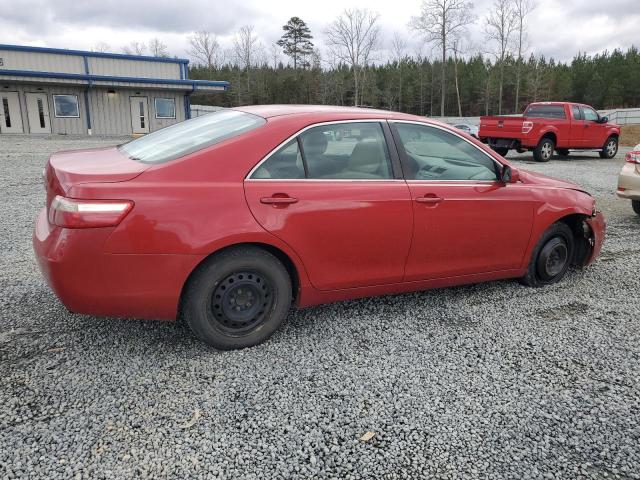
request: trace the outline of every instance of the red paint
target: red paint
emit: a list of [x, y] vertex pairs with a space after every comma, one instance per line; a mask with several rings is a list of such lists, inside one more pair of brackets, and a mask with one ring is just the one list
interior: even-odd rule
[[[482, 116], [478, 136], [484, 142], [496, 139], [512, 140], [514, 145], [509, 148], [533, 149], [544, 135], [551, 134], [556, 138], [555, 146], [559, 148], [574, 149], [601, 149], [610, 135], [620, 135], [620, 127], [610, 123], [599, 123], [595, 121], [577, 118], [576, 113], [581, 109], [594, 109], [586, 105], [564, 102], [544, 102], [530, 104], [522, 117], [500, 116]], [[527, 116], [527, 111], [532, 107], [543, 107], [546, 106], [560, 106], [564, 111], [565, 118], [540, 118]]]
[[[574, 185], [513, 168], [513, 183], [406, 181], [402, 178], [380, 181], [266, 181], [245, 179], [250, 170], [274, 148], [303, 128], [316, 123], [349, 120], [404, 120], [435, 124], [456, 134], [457, 130], [420, 117], [372, 110], [292, 106], [245, 107], [241, 109], [268, 118], [265, 126], [165, 164], [148, 165], [125, 158], [115, 148], [53, 154], [47, 166], [47, 209], [55, 195], [81, 200], [124, 200], [133, 202], [133, 209], [114, 227], [68, 229], [50, 223], [44, 210], [37, 219], [33, 242], [39, 265], [53, 290], [71, 311], [90, 314], [169, 319], [176, 318], [182, 289], [189, 275], [207, 256], [223, 248], [243, 243], [263, 244], [280, 251], [290, 259], [298, 276], [297, 306], [368, 296], [522, 276], [539, 236], [555, 221], [570, 214], [592, 215], [594, 200]], [[595, 239], [591, 261], [599, 252], [604, 233], [604, 220], [599, 216], [589, 220]], [[505, 166], [508, 162], [477, 141], [463, 134], [464, 139], [478, 146]]]

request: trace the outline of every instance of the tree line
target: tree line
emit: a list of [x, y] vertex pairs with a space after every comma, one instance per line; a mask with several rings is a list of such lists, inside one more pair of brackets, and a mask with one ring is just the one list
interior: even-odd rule
[[[406, 34], [395, 33], [389, 41], [381, 37], [378, 14], [367, 9], [348, 9], [343, 12], [316, 37], [302, 19], [293, 16], [284, 26], [282, 37], [268, 47], [260, 42], [251, 25], [243, 26], [235, 35], [231, 47], [223, 49], [214, 33], [202, 31], [189, 35], [190, 78], [230, 81], [230, 88], [225, 93], [193, 96], [192, 103], [213, 104], [228, 107], [251, 104], [284, 103], [351, 105], [397, 110], [420, 115], [474, 116], [478, 115], [520, 113], [529, 102], [560, 100], [587, 103], [599, 108], [640, 107], [640, 55], [635, 47], [592, 55], [578, 54], [569, 62], [558, 62], [529, 52], [527, 21], [535, 6], [535, 0], [495, 0], [490, 10], [480, 18], [474, 12], [472, 3], [467, 0], [423, 0], [420, 10], [408, 23], [409, 33], [421, 39], [421, 47], [409, 52]], [[484, 38], [482, 49], [468, 42], [467, 26], [481, 22]], [[167, 47], [157, 39], [151, 39], [147, 52], [160, 56], [167, 56]], [[145, 45], [133, 42], [124, 49], [138, 53]], [[387, 53], [381, 62], [381, 52]]]

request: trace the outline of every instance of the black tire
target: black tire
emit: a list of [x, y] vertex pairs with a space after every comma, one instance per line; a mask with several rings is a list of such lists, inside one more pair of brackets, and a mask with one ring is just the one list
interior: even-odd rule
[[557, 222], [544, 232], [533, 251], [526, 274], [520, 281], [527, 286], [536, 287], [553, 284], [561, 280], [565, 275], [572, 263], [574, 257], [575, 245], [574, 237], [570, 228], [565, 224], [561, 222]]
[[569, 149], [557, 149], [556, 152], [559, 156], [564, 157], [565, 157], [569, 156], [570, 152]]
[[238, 247], [223, 252], [210, 258], [196, 270], [186, 285], [182, 305], [182, 316], [188, 324], [196, 337], [218, 349], [225, 350], [238, 349], [257, 345], [271, 336], [287, 316], [292, 303], [292, 284], [291, 279], [285, 267], [273, 254], [256, 247]]
[[599, 153], [600, 158], [607, 159], [611, 159], [615, 157], [618, 151], [618, 139], [616, 136], [612, 136], [607, 139], [601, 151]]
[[504, 157], [508, 154], [509, 150], [508, 148], [504, 147], [492, 147], [493, 150], [500, 155]]
[[533, 156], [536, 161], [541, 162], [548, 162], [552, 158], [555, 147], [555, 144], [552, 138], [547, 137], [543, 137], [533, 151]]
[[635, 213], [640, 216], [640, 201], [638, 200], [632, 200], [632, 207]]

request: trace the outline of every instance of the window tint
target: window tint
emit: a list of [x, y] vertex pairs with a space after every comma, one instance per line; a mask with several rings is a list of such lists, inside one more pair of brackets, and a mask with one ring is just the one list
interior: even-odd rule
[[574, 119], [578, 120], [582, 120], [584, 119], [582, 113], [582, 111], [579, 106], [572, 106], [572, 114]]
[[233, 110], [222, 110], [172, 125], [129, 142], [120, 146], [119, 149], [126, 155], [133, 159], [147, 163], [160, 163], [175, 159], [196, 151], [250, 131], [266, 123], [266, 119], [250, 114]]
[[598, 113], [596, 111], [589, 107], [582, 107], [583, 115], [584, 115], [584, 119], [588, 121], [596, 121], [600, 118], [599, 117]]
[[406, 179], [427, 180], [497, 180], [497, 166], [495, 161], [472, 144], [454, 134], [432, 127], [413, 124], [395, 123], [396, 128], [407, 155], [403, 162], [403, 167]]
[[54, 107], [54, 112], [56, 117], [70, 117], [75, 118], [79, 117], [78, 99], [76, 95], [53, 95]]
[[307, 167], [308, 178], [319, 179], [388, 179], [392, 178], [389, 155], [382, 128], [379, 123], [345, 123], [313, 127], [300, 135], [303, 157]]
[[252, 175], [251, 178], [256, 179], [301, 179], [305, 178], [305, 172], [301, 154], [297, 139], [293, 139], [265, 161]]
[[533, 105], [528, 108], [525, 112], [524, 116], [534, 118], [554, 118], [561, 119], [565, 118], [565, 113], [564, 106], [560, 105]]

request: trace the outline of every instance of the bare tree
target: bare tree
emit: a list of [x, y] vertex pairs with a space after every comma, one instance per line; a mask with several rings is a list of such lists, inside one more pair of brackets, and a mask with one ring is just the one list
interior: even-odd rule
[[244, 25], [236, 34], [233, 43], [233, 49], [236, 63], [240, 68], [246, 72], [246, 81], [247, 93], [250, 97], [251, 89], [251, 84], [250, 75], [251, 67], [257, 63], [257, 59], [261, 49], [261, 46], [253, 32], [255, 28], [251, 25]]
[[358, 107], [361, 94], [360, 89], [363, 78], [363, 73], [378, 45], [379, 28], [377, 22], [379, 15], [366, 9], [355, 8], [346, 10], [328, 26], [325, 32], [329, 49], [336, 58], [350, 66], [353, 72], [354, 80], [354, 105]]
[[451, 47], [453, 41], [463, 33], [468, 25], [474, 21], [474, 17], [472, 13], [473, 4], [467, 0], [422, 0], [420, 16], [412, 17], [409, 26], [423, 35], [426, 41], [433, 44], [441, 49], [441, 116], [445, 115], [446, 87], [446, 62], [447, 52]]
[[461, 99], [459, 85], [458, 66], [458, 62], [459, 56], [463, 53], [462, 40], [457, 38], [453, 43], [452, 49], [454, 56], [454, 75], [456, 95], [457, 98], [458, 116], [462, 117]]
[[515, 104], [514, 113], [520, 113], [519, 99], [521, 78], [521, 71], [526, 39], [526, 27], [525, 22], [527, 17], [535, 7], [535, 4], [533, 0], [512, 0], [516, 19], [516, 28], [518, 36], [517, 45], [516, 85], [515, 96]]
[[487, 40], [495, 42], [498, 48], [495, 54], [499, 63], [499, 72], [498, 111], [498, 115], [502, 114], [503, 87], [504, 81], [504, 65], [506, 56], [509, 54], [511, 35], [516, 27], [516, 15], [511, 0], [494, 0], [493, 6], [489, 14], [486, 19], [485, 30], [485, 36]]
[[135, 41], [131, 41], [130, 44], [123, 47], [122, 50], [125, 54], [134, 55], [144, 55], [146, 52], [146, 45], [143, 43]]
[[206, 67], [211, 75], [214, 68], [216, 67], [220, 60], [220, 48], [216, 36], [209, 32], [205, 31], [198, 31], [189, 36], [189, 43], [190, 45], [188, 53], [196, 62]]
[[398, 89], [398, 110], [402, 112], [402, 98], [403, 74], [404, 66], [407, 60], [407, 56], [406, 52], [407, 44], [406, 40], [397, 32], [395, 32], [392, 42], [392, 52], [395, 62], [397, 62], [399, 74]]
[[148, 41], [148, 46], [150, 54], [155, 57], [159, 57], [164, 58], [169, 57], [168, 51], [167, 49], [167, 45], [162, 42], [156, 37]]
[[269, 55], [270, 59], [273, 63], [273, 69], [276, 70], [281, 60], [281, 47], [276, 43], [272, 43], [269, 47]]
[[107, 52], [112, 49], [111, 48], [111, 47], [108, 43], [100, 41], [102, 42], [97, 42], [92, 48], [91, 50], [95, 52], [103, 53]]

